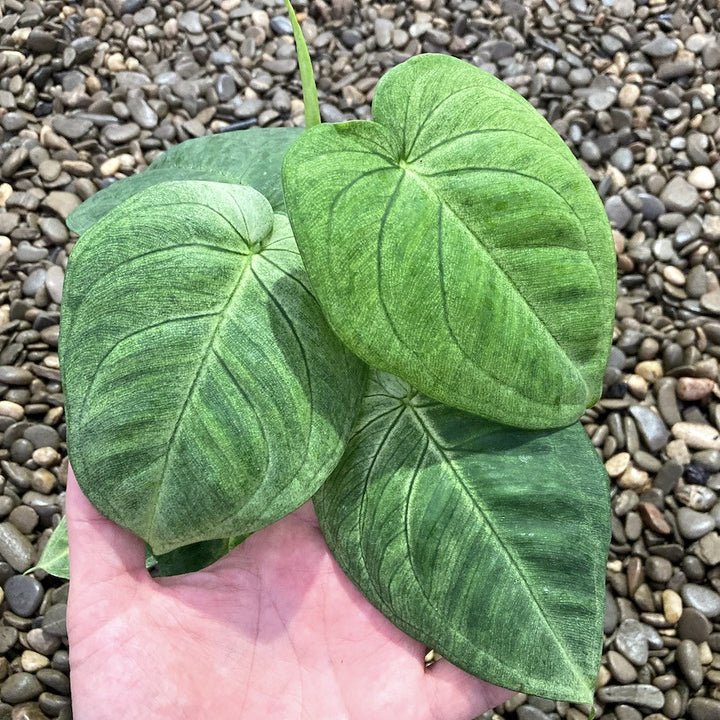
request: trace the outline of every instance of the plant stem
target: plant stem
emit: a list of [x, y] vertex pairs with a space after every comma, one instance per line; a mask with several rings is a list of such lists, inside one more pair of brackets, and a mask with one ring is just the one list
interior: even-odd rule
[[304, 37], [290, 0], [285, 0], [293, 30], [296, 46], [303, 94], [306, 130], [321, 123], [317, 91], [310, 56]]

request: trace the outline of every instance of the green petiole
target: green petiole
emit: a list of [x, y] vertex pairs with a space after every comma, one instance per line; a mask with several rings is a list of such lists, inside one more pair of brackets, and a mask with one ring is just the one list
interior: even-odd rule
[[305, 115], [305, 124], [307, 129], [321, 123], [320, 113], [316, 86], [314, 78], [312, 64], [304, 37], [290, 0], [285, 0], [293, 30], [297, 50], [298, 62], [303, 92]]

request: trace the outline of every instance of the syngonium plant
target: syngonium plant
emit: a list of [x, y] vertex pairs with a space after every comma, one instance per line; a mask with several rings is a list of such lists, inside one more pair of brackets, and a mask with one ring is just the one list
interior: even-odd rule
[[[578, 419], [598, 399], [612, 334], [615, 294], [614, 250], [608, 223], [594, 188], [565, 144], [532, 106], [498, 79], [454, 57], [420, 54], [386, 73], [376, 88], [372, 120], [321, 124], [310, 59], [290, 2], [306, 105], [306, 128], [253, 129], [190, 140], [160, 156], [145, 172], [113, 184], [84, 203], [67, 221], [81, 236], [69, 259], [62, 308], [60, 356], [66, 400], [68, 452], [79, 483], [100, 512], [144, 538], [161, 573], [187, 572], [213, 562], [249, 534], [292, 511], [311, 497], [331, 552], [365, 597], [400, 628], [466, 670], [498, 685], [556, 699], [590, 702], [601, 655], [605, 560], [610, 535], [607, 476]], [[54, 535], [40, 565], [58, 574], [67, 573], [66, 540], [61, 530]]]

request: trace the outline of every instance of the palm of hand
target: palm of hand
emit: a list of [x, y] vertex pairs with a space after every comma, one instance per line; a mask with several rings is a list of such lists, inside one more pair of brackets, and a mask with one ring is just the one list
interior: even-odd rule
[[379, 720], [467, 720], [508, 698], [513, 693], [478, 680], [442, 660], [427, 671], [423, 665], [424, 647], [397, 629], [362, 597], [335, 563], [320, 532], [311, 503], [255, 535], [209, 569], [187, 575], [154, 580], [145, 572], [143, 542], [99, 515], [81, 493], [71, 472], [68, 483], [68, 520], [71, 548], [71, 585], [68, 615], [74, 716], [76, 720], [99, 720], [122, 717], [186, 720], [208, 717], [218, 720], [277, 718], [281, 720], [350, 720], [372, 718]]

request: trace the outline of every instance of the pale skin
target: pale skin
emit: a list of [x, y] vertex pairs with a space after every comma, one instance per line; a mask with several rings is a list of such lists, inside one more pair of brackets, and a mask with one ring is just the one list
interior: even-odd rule
[[74, 720], [115, 720], [123, 716], [158, 720], [266, 720], [468, 720], [503, 702], [514, 693], [478, 680], [442, 659], [427, 670], [423, 663], [426, 648], [399, 631], [364, 599], [335, 563], [321, 534], [311, 502], [258, 533], [208, 569], [174, 578], [152, 579], [145, 569], [143, 541], [100, 515], [83, 495], [70, 469], [67, 492], [67, 515], [71, 554], [71, 576], [68, 623]]

